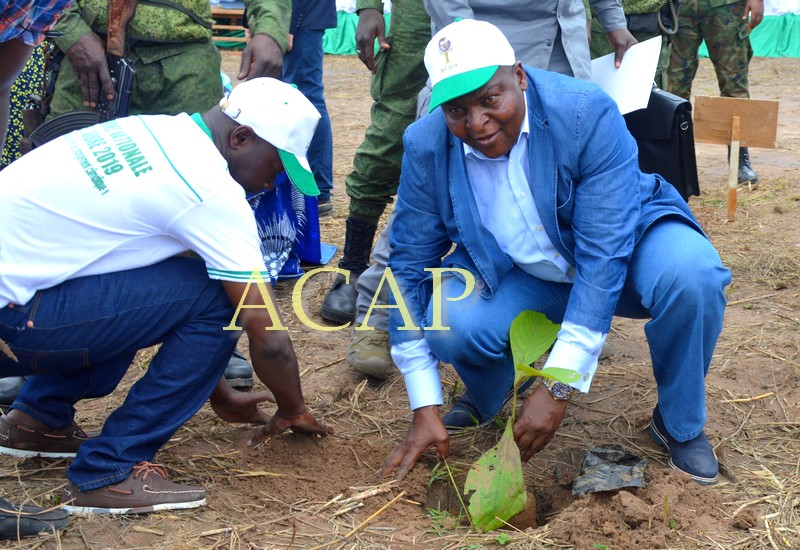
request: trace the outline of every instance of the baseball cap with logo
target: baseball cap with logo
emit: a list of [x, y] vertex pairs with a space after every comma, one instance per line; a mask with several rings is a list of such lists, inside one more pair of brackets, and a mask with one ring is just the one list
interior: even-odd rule
[[272, 78], [261, 77], [239, 83], [219, 104], [222, 111], [229, 117], [240, 124], [250, 126], [258, 136], [277, 148], [284, 167], [290, 179], [296, 188], [306, 195], [315, 196], [320, 194], [309, 165], [306, 154], [320, 118], [320, 114], [310, 101], [294, 86]]
[[426, 47], [424, 58], [424, 62], [433, 86], [430, 101], [429, 111], [433, 110], [441, 104], [473, 91], [486, 84], [493, 76], [499, 66], [512, 66], [517, 60], [513, 49], [504, 35], [498, 28], [487, 22], [468, 19], [460, 19], [448, 25], [435, 34]]

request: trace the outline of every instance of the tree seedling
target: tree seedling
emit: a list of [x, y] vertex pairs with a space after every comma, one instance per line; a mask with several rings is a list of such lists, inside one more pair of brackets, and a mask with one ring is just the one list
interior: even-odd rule
[[523, 475], [520, 453], [513, 436], [513, 427], [515, 419], [517, 389], [531, 376], [547, 377], [566, 383], [577, 381], [580, 377], [579, 373], [568, 369], [552, 368], [537, 370], [532, 366], [554, 343], [560, 326], [551, 322], [541, 312], [523, 311], [512, 323], [509, 336], [515, 370], [512, 412], [499, 443], [484, 453], [468, 472], [464, 487], [465, 494], [470, 493], [468, 511], [473, 526], [484, 533], [503, 526], [511, 518], [526, 508], [527, 495]]

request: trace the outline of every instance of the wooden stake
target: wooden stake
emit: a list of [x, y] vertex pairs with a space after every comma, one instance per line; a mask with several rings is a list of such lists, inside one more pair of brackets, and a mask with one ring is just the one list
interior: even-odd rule
[[734, 221], [735, 215], [737, 198], [738, 176], [738, 167], [740, 144], [740, 126], [741, 120], [739, 116], [732, 116], [731, 139], [729, 162], [728, 196], [727, 215], [728, 221]]

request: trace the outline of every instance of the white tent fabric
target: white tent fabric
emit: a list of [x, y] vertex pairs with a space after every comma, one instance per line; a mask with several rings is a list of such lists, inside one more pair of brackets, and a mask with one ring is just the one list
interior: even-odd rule
[[765, 0], [764, 4], [765, 8], [765, 15], [775, 15], [796, 14], [800, 14], [800, 0]]

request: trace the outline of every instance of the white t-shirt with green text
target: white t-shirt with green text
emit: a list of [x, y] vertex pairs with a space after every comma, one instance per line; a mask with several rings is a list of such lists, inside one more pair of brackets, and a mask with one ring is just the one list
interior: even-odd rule
[[151, 265], [189, 249], [204, 259], [210, 279], [247, 282], [255, 269], [269, 279], [260, 250], [255, 221], [242, 187], [229, 175], [227, 164], [207, 134], [187, 114], [131, 117], [115, 120], [68, 134], [34, 150], [0, 172], [0, 306], [27, 303], [35, 292], [78, 277], [127, 270]]

